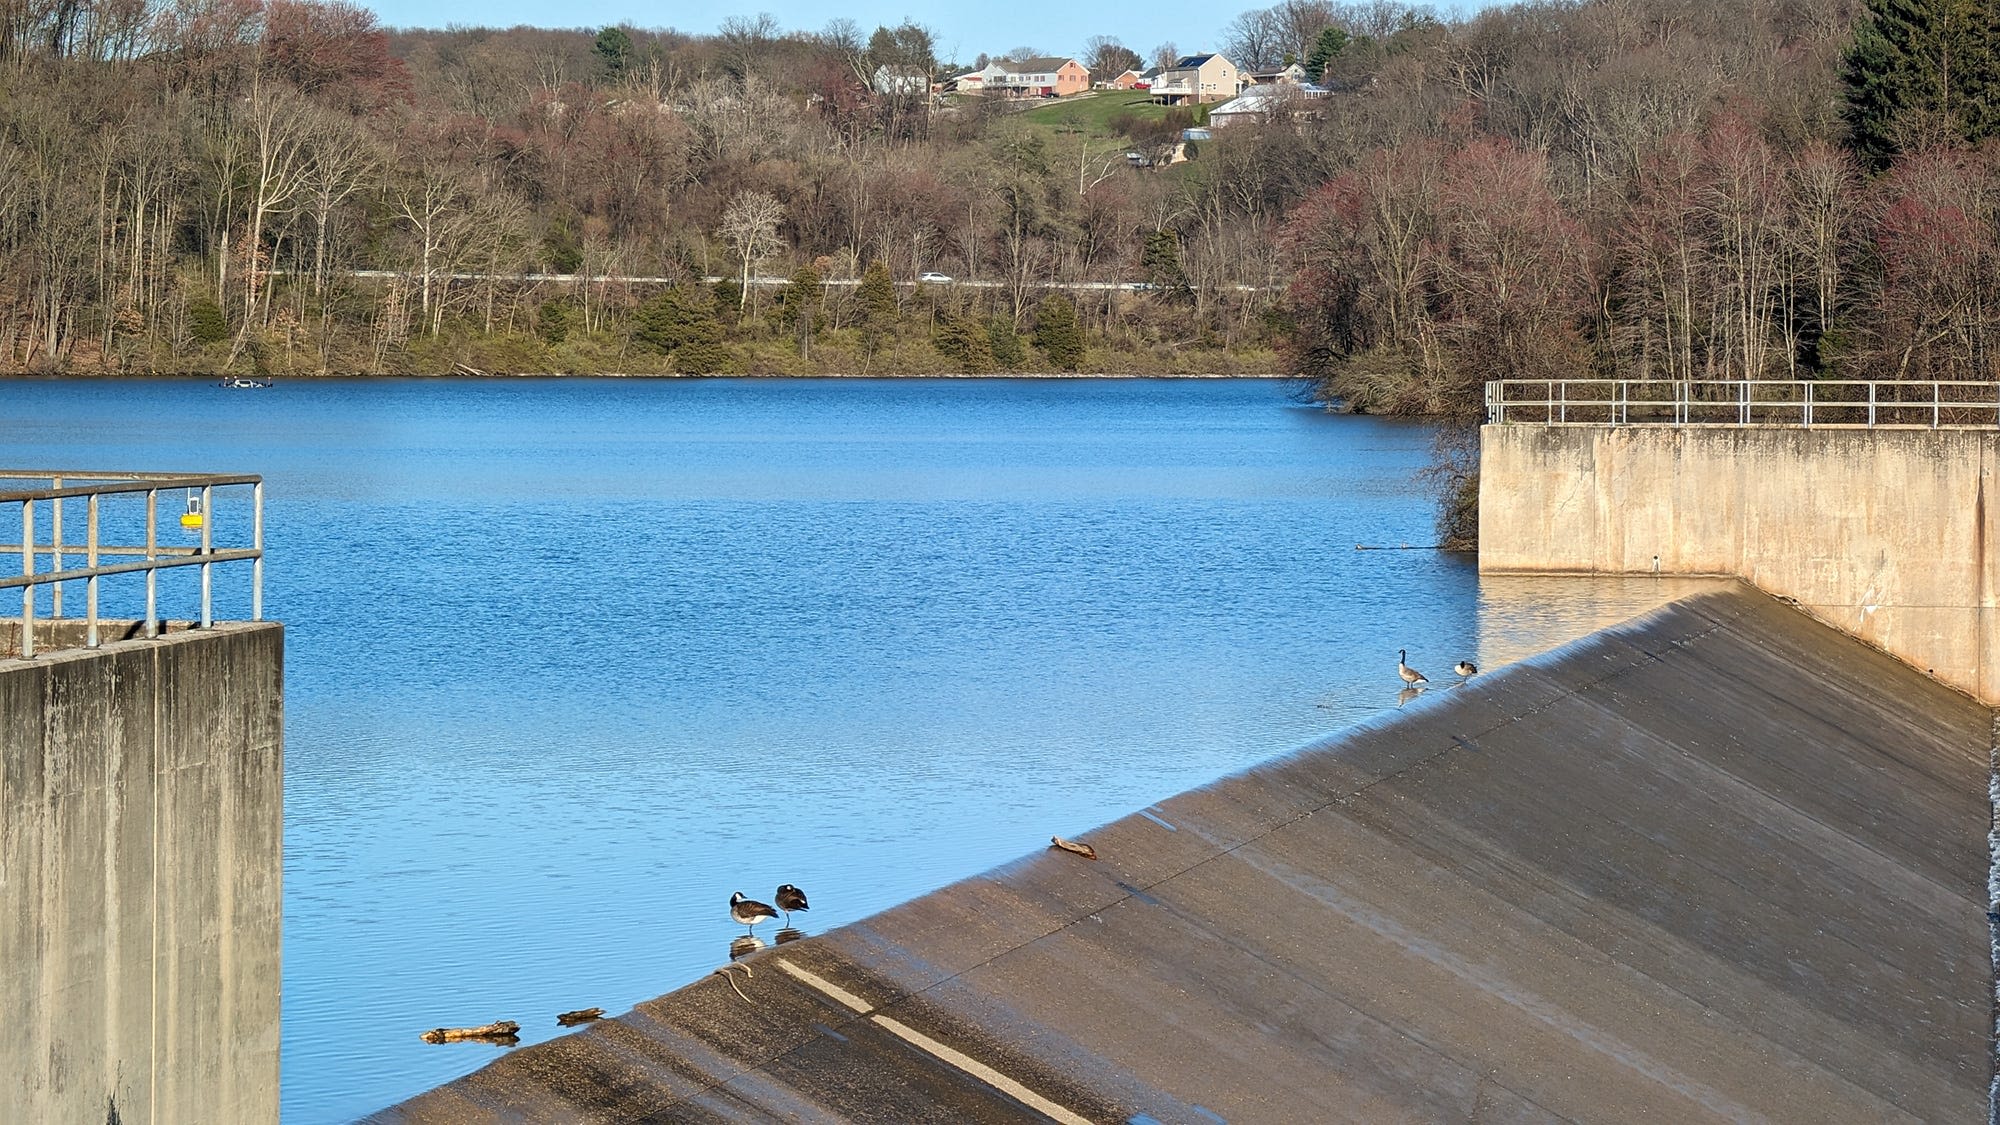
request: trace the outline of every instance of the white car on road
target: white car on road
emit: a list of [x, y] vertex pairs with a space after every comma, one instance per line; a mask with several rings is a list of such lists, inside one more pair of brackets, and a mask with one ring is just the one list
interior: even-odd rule
[[936, 271], [928, 271], [920, 274], [917, 279], [919, 283], [950, 284], [954, 279], [950, 276]]

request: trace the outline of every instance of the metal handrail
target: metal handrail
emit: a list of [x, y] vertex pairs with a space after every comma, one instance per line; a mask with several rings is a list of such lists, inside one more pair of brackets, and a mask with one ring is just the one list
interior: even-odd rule
[[2000, 381], [1944, 380], [1773, 380], [1717, 379], [1690, 380], [1578, 378], [1489, 380], [1485, 393], [1487, 422], [1558, 425], [1793, 426], [1812, 428], [1984, 428], [2000, 426]]
[[[36, 482], [26, 488], [0, 488], [0, 502], [21, 505], [21, 542], [0, 545], [0, 555], [11, 551], [21, 557], [21, 575], [0, 580], [0, 589], [22, 589], [21, 658], [33, 657], [37, 588], [50, 585], [51, 618], [62, 619], [64, 583], [82, 580], [86, 588], [86, 648], [99, 647], [99, 579], [142, 572], [146, 579], [145, 637], [159, 636], [157, 572], [196, 565], [200, 570], [200, 627], [213, 625], [212, 569], [215, 564], [248, 561], [251, 565], [251, 619], [262, 620], [263, 586], [263, 484], [261, 476], [240, 474], [124, 473], [24, 470], [0, 470], [0, 482]], [[162, 545], [158, 539], [158, 497], [163, 489], [200, 490], [200, 546], [192, 547]], [[219, 548], [215, 542], [215, 489], [246, 485], [251, 491], [250, 545]], [[106, 543], [100, 540], [100, 514], [104, 500], [144, 495], [145, 545]], [[86, 534], [83, 544], [63, 542], [64, 501], [75, 497], [86, 500]], [[47, 542], [38, 539], [36, 512], [44, 504], [51, 510]], [[73, 557], [81, 546], [84, 567], [65, 566], [65, 551]], [[132, 562], [100, 564], [102, 556], [136, 558]], [[36, 566], [43, 558], [50, 564], [45, 571]]]

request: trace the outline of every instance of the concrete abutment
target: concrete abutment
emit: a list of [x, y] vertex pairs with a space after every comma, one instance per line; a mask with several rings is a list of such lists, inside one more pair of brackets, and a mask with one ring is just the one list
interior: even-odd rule
[[[81, 648], [80, 622], [38, 624], [35, 659], [0, 658], [0, 1011], [9, 1023], [0, 1043], [0, 1118], [19, 1122], [122, 1122], [276, 1121], [278, 1111], [282, 839], [282, 627], [273, 623], [227, 624], [144, 639], [127, 623], [112, 623], [105, 635], [134, 637]], [[0, 623], [0, 651], [18, 652], [19, 622]]]
[[2000, 704], [2000, 514], [1988, 510], [2000, 497], [1993, 478], [2000, 455], [2000, 432], [1990, 428], [1853, 428], [1541, 425], [1512, 423], [1483, 427], [1480, 490], [1480, 569], [1487, 573], [1737, 575], [1989, 704]]

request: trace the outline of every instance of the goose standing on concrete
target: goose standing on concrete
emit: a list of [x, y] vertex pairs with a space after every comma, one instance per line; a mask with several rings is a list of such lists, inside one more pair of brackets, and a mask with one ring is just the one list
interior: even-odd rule
[[775, 905], [786, 914], [785, 921], [789, 926], [789, 913], [796, 911], [809, 911], [808, 899], [803, 891], [794, 885], [788, 883], [777, 888], [775, 895]]
[[1429, 684], [1428, 678], [1406, 664], [1406, 650], [1399, 650], [1399, 656], [1397, 669], [1399, 676], [1404, 683], [1413, 687], [1419, 684]]
[[769, 905], [746, 898], [739, 890], [733, 894], [730, 900], [730, 916], [736, 923], [745, 925], [750, 932], [754, 933], [754, 926], [763, 920], [776, 918], [779, 913]]
[[1469, 661], [1461, 660], [1453, 666], [1453, 671], [1463, 679], [1468, 679], [1479, 672], [1477, 666]]

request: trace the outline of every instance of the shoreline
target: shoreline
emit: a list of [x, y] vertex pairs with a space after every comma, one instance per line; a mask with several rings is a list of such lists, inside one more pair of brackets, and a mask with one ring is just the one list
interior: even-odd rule
[[1139, 380], [1287, 380], [1295, 377], [1279, 373], [1190, 373], [1138, 374], [1057, 372], [939, 373], [909, 374], [887, 373], [819, 373], [809, 374], [735, 373], [688, 374], [678, 373], [593, 373], [525, 372], [506, 373], [450, 371], [425, 373], [328, 373], [246, 376], [185, 372], [163, 373], [0, 373], [0, 381], [53, 381], [57, 380], [140, 381], [172, 379], [213, 381], [229, 378], [252, 378], [291, 382], [379, 379], [501, 380], [506, 379], [631, 379], [678, 380], [731, 379], [790, 380], [831, 379], [924, 380], [1035, 380], [1050, 381], [1100, 379]]

